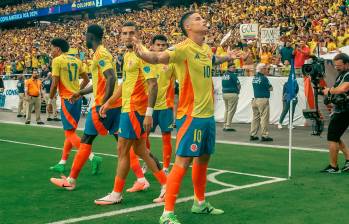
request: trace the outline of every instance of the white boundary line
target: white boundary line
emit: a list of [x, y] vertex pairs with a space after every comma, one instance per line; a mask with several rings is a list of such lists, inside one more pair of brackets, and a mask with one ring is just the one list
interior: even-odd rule
[[[152, 203], [152, 204], [143, 205], [130, 208], [123, 209], [115, 211], [111, 211], [109, 212], [86, 216], [57, 221], [50, 223], [51, 224], [63, 224], [80, 222], [107, 217], [109, 217], [123, 214], [128, 213], [144, 210], [157, 207], [163, 206], [163, 203], [156, 204]], [[246, 185], [237, 187], [232, 187], [206, 193], [206, 196], [213, 196], [218, 195], [224, 193], [240, 190], [245, 189], [256, 187], [264, 185], [271, 184], [279, 182], [285, 181], [288, 179], [279, 178], [277, 179], [269, 180], [261, 182]], [[188, 197], [186, 197], [180, 198], [176, 200], [176, 204], [187, 202], [193, 200], [192, 196]]]
[[[288, 151], [288, 146], [278, 145], [267, 144], [257, 143], [252, 143], [235, 141], [217, 140], [216, 139], [216, 143], [227, 144], [234, 145], [253, 146], [267, 148], [287, 149]], [[292, 149], [300, 151], [320, 152], [328, 152], [328, 149], [324, 148], [319, 148], [301, 147], [297, 147], [293, 146]], [[34, 126], [46, 128], [62, 128], [61, 126], [47, 125], [42, 125], [32, 124], [28, 126]], [[25, 125], [24, 123], [11, 121], [0, 120], [0, 124], [3, 123], [8, 124]], [[162, 136], [157, 134], [153, 134], [149, 137], [162, 137]], [[78, 130], [83, 130], [82, 128], [78, 128]], [[175, 136], [172, 136], [172, 139], [175, 139]]]

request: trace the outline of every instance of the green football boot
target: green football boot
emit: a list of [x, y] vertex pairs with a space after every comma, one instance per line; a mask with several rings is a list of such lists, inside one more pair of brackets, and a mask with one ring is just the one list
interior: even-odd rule
[[178, 220], [176, 216], [172, 213], [168, 213], [170, 214], [164, 215], [164, 214], [160, 217], [159, 224], [181, 224]]
[[50, 170], [60, 173], [63, 173], [65, 170], [65, 164], [57, 164], [54, 166], [50, 167]]
[[94, 156], [91, 162], [92, 170], [92, 175], [96, 175], [99, 171], [101, 166], [102, 161], [102, 157], [96, 156]]
[[192, 213], [199, 214], [204, 214], [219, 215], [224, 213], [224, 211], [223, 210], [214, 208], [210, 203], [206, 202], [205, 202], [201, 205], [200, 206], [197, 200], [194, 200], [193, 207], [192, 205], [191, 211]]

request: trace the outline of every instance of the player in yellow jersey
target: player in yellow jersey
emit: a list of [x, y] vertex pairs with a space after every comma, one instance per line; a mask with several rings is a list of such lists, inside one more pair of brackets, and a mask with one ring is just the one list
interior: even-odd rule
[[122, 199], [122, 192], [124, 188], [126, 179], [130, 168], [130, 151], [131, 147], [138, 156], [143, 159], [158, 181], [162, 186], [160, 196], [154, 202], [162, 201], [165, 193], [166, 185], [166, 176], [160, 166], [147, 150], [145, 141], [146, 135], [150, 130], [152, 126], [152, 114], [156, 99], [157, 93], [157, 87], [156, 74], [154, 71], [154, 67], [147, 64], [137, 57], [133, 49], [132, 38], [138, 35], [138, 30], [136, 24], [132, 22], [128, 22], [123, 25], [121, 32], [121, 38], [128, 49], [124, 57], [123, 76], [123, 81], [122, 85], [108, 101], [102, 107], [100, 111], [101, 116], [106, 116], [108, 119], [109, 106], [122, 97], [122, 112], [120, 118], [120, 122], [118, 148], [118, 165], [114, 184], [114, 188], [112, 192], [106, 196], [96, 200], [95, 203], [101, 205], [107, 205], [119, 203]]
[[[69, 43], [65, 40], [60, 38], [56, 38], [51, 41], [52, 49], [52, 54], [54, 58], [52, 62], [52, 83], [49, 96], [48, 105], [48, 112], [52, 114], [52, 101], [56, 95], [57, 87], [61, 98], [61, 118], [65, 135], [65, 140], [61, 160], [54, 166], [50, 167], [51, 170], [61, 173], [65, 172], [65, 165], [71, 151], [72, 147], [79, 149], [80, 145], [80, 139], [76, 133], [77, 128], [81, 113], [81, 98], [74, 102], [70, 102], [70, 98], [81, 89], [84, 89], [89, 82], [88, 76], [82, 65], [81, 61], [75, 57], [77, 53], [72, 51], [75, 49], [69, 49]], [[93, 153], [89, 156], [92, 167], [92, 174], [96, 174], [100, 165], [101, 158], [96, 156], [96, 158]], [[79, 82], [79, 77], [83, 78], [81, 84]]]
[[157, 64], [174, 64], [177, 78], [179, 82], [179, 103], [177, 113], [177, 129], [176, 156], [175, 163], [168, 177], [164, 211], [160, 219], [161, 224], [169, 223], [174, 224], [180, 223], [174, 214], [174, 207], [181, 183], [186, 171], [193, 160], [192, 178], [194, 189], [194, 202], [191, 211], [198, 214], [221, 214], [224, 212], [211, 206], [205, 199], [205, 195], [207, 168], [210, 157], [213, 154], [215, 146], [215, 130], [214, 109], [213, 86], [211, 72], [213, 64], [220, 64], [233, 59], [237, 56], [235, 51], [228, 51], [227, 56], [223, 57], [214, 56], [210, 47], [204, 43], [205, 37], [208, 30], [207, 24], [200, 14], [195, 12], [188, 12], [183, 15], [179, 25], [187, 39], [164, 52], [148, 52], [144, 50], [138, 40], [134, 39], [137, 55], [144, 60], [150, 63]]
[[51, 182], [57, 186], [69, 190], [73, 190], [76, 185], [76, 180], [82, 168], [91, 154], [92, 148], [92, 144], [97, 135], [107, 135], [108, 133], [112, 135], [117, 139], [117, 133], [119, 126], [119, 121], [121, 101], [116, 101], [111, 105], [106, 118], [101, 118], [99, 115], [99, 109], [112, 95], [118, 84], [115, 72], [113, 68], [113, 60], [112, 56], [106, 48], [102, 44], [103, 35], [104, 33], [103, 28], [98, 25], [93, 24], [88, 27], [86, 35], [86, 44], [89, 49], [93, 49], [94, 52], [91, 69], [92, 75], [92, 83], [93, 85], [77, 92], [71, 98], [72, 101], [77, 101], [82, 96], [93, 92], [94, 102], [86, 118], [84, 134], [81, 140], [80, 147], [75, 157], [69, 177], [55, 178], [51, 178]]
[[[174, 66], [168, 65], [158, 64], [155, 69], [157, 74], [158, 92], [153, 115], [153, 126], [151, 132], [154, 132], [157, 126], [161, 126], [160, 127], [162, 133], [163, 149], [163, 171], [168, 174], [172, 151], [171, 138], [171, 134], [173, 123], [174, 92], [175, 79], [175, 75]], [[146, 181], [139, 162], [138, 157], [133, 155], [131, 150], [131, 159], [130, 157], [131, 168], [136, 175], [137, 176], [137, 180], [131, 188], [127, 189], [128, 192], [135, 192], [144, 190]], [[165, 51], [168, 47], [167, 38], [163, 35], [157, 35], [153, 37], [152, 42], [151, 50], [158, 52]], [[150, 149], [149, 134], [147, 136], [147, 148]]]

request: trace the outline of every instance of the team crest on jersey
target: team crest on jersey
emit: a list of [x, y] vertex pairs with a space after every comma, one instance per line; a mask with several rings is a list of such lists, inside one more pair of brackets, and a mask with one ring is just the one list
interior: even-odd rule
[[146, 73], [150, 73], [150, 69], [151, 71], [150, 66], [145, 66], [143, 69], [144, 72]]
[[197, 59], [200, 59], [199, 53], [196, 53], [195, 57], [193, 58]]
[[99, 63], [100, 66], [103, 67], [105, 66], [105, 61], [104, 60], [100, 60]]
[[192, 152], [196, 152], [198, 150], [198, 146], [196, 144], [192, 144], [190, 147], [190, 149]]

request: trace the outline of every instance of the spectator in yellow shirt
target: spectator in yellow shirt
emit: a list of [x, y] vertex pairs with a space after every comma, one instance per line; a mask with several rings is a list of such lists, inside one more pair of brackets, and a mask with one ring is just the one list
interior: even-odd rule
[[271, 63], [272, 55], [272, 53], [271, 53], [269, 48], [266, 46], [262, 46], [260, 54], [260, 62], [264, 64], [266, 64], [266, 65]]
[[327, 44], [326, 46], [329, 52], [337, 50], [337, 46], [333, 38], [332, 37], [328, 37], [330, 38], [327, 38]]

